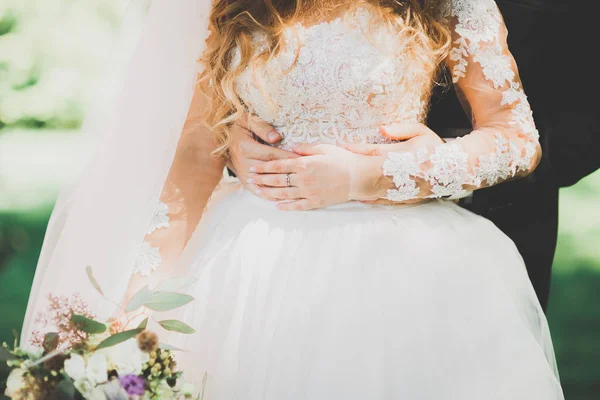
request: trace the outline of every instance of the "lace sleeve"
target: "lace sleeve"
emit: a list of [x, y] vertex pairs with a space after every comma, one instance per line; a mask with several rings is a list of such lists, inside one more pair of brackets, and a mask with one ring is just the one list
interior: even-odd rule
[[135, 265], [134, 274], [128, 290], [128, 296], [147, 284], [152, 285], [170, 277], [175, 262], [178, 258], [195, 229], [206, 205], [213, 191], [222, 177], [225, 164], [224, 160], [216, 157], [211, 154], [216, 147], [211, 133], [203, 124], [200, 116], [203, 102], [200, 94], [196, 93], [193, 99], [171, 168], [166, 181], [154, 216], [150, 222], [147, 234], [141, 246]]
[[493, 0], [453, 0], [445, 16], [452, 32], [452, 46], [447, 62], [458, 94], [467, 112], [471, 115], [473, 130], [470, 134], [449, 143], [439, 145], [431, 151], [423, 150], [418, 153], [390, 153], [384, 164], [384, 174], [392, 178], [397, 189], [388, 191], [387, 198], [394, 201], [404, 201], [417, 198], [459, 196], [465, 192], [493, 185], [514, 177], [527, 175], [535, 169], [541, 155], [541, 149], [531, 110], [520, 81], [516, 64], [507, 46], [507, 30], [499, 10]]

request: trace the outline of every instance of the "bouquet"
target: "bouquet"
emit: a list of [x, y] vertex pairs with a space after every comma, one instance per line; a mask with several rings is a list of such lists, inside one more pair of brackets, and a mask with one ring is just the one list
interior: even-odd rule
[[[48, 311], [40, 315], [40, 321], [57, 327], [56, 332], [43, 333], [33, 332], [31, 343], [36, 350], [32, 351], [18, 347], [16, 341], [12, 349], [5, 343], [0, 348], [0, 361], [6, 362], [11, 372], [7, 380], [5, 395], [14, 400], [61, 400], [65, 399], [116, 400], [159, 400], [202, 399], [204, 393], [196, 394], [197, 389], [183, 380], [182, 373], [177, 367], [175, 352], [179, 349], [160, 342], [157, 334], [146, 329], [150, 318], [154, 319], [150, 311], [170, 311], [193, 301], [191, 296], [175, 292], [190, 284], [190, 280], [174, 279], [162, 283], [152, 291], [147, 286], [134, 295], [123, 310], [130, 314], [142, 309], [141, 315], [147, 317], [134, 328], [128, 326], [135, 317], [123, 322], [113, 319], [103, 323], [96, 320], [79, 295], [68, 298], [50, 295]], [[187, 334], [196, 332], [183, 322], [175, 320], [157, 320], [158, 324], [166, 330]], [[102, 291], [88, 266], [88, 275], [94, 287], [103, 295]]]

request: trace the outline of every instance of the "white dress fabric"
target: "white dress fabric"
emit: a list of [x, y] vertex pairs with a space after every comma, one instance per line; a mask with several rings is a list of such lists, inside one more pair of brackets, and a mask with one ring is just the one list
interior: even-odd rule
[[[563, 400], [547, 322], [527, 275], [523, 261], [513, 243], [489, 221], [439, 198], [420, 205], [368, 205], [352, 202], [310, 212], [284, 212], [240, 187], [239, 183], [223, 182], [213, 196], [186, 251], [188, 274], [198, 279], [189, 292], [197, 299], [177, 316], [198, 330], [193, 336], [175, 335], [165, 340], [186, 350], [178, 359], [188, 378], [200, 382], [207, 372], [206, 400], [360, 400], [369, 399], [482, 400]], [[406, 53], [396, 37], [384, 28], [378, 29], [366, 9], [350, 16], [306, 27], [299, 25], [288, 28], [288, 48], [254, 71], [249, 70], [238, 79], [237, 90], [250, 110], [285, 134], [284, 148], [297, 143], [381, 142], [377, 127], [388, 122], [423, 122], [431, 90], [431, 74]], [[468, 187], [495, 183], [518, 173], [521, 158], [529, 157], [536, 130], [528, 125], [531, 114], [515, 73], [507, 74], [494, 70], [490, 91], [474, 89], [471, 83], [464, 88], [475, 114], [477, 97], [469, 94], [469, 89], [494, 97], [483, 106], [491, 114], [490, 102], [497, 100], [500, 118], [477, 119], [472, 137], [463, 139], [460, 149], [446, 147], [449, 160], [468, 158], [468, 171], [487, 160], [503, 171], [499, 177], [465, 180]], [[455, 12], [462, 11], [464, 30], [481, 30], [484, 41], [502, 42], [503, 24], [493, 1], [456, 1]], [[464, 46], [459, 55], [454, 51], [455, 78], [484, 86], [489, 79], [480, 57], [478, 79], [465, 77], [479, 47], [473, 37], [456, 43]], [[160, 263], [160, 239], [145, 245], [137, 272], [150, 276]], [[164, 213], [170, 206], [166, 200], [149, 232], [168, 232], [169, 222]], [[406, 194], [408, 174], [400, 173], [398, 191]], [[299, 45], [298, 65], [289, 69]], [[513, 109], [519, 108], [521, 119], [515, 123]], [[366, 22], [371, 29], [367, 37], [362, 28]], [[508, 63], [496, 66], [513, 68], [511, 57]], [[392, 192], [390, 198], [404, 197]], [[439, 176], [433, 180], [444, 186]]]
[[206, 399], [292, 400], [359, 399], [546, 400], [563, 399], [547, 323], [528, 277], [522, 259], [513, 243], [490, 222], [450, 202], [438, 200], [415, 206], [369, 206], [354, 202], [311, 212], [284, 212], [233, 183], [222, 185], [220, 200], [212, 202], [204, 216], [196, 238], [200, 245], [191, 250], [196, 254], [189, 273], [199, 280], [189, 292], [196, 298], [179, 317], [198, 330], [194, 335], [166, 339], [187, 351], [177, 358], [187, 375], [200, 383], [204, 372], [208, 373]]

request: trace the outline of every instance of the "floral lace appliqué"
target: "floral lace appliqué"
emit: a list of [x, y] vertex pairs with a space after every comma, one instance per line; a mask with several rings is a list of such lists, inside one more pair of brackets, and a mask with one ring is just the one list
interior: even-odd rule
[[142, 245], [139, 253], [134, 264], [134, 273], [137, 273], [144, 277], [150, 276], [158, 267], [161, 264], [162, 260], [159, 249], [151, 246], [148, 242], [144, 241]]
[[[141, 246], [140, 251], [134, 263], [134, 274], [139, 274], [144, 277], [147, 277], [158, 268], [162, 261], [159, 249], [151, 245], [148, 241], [144, 241]], [[158, 207], [151, 220], [147, 234], [148, 236], [159, 229], [170, 227], [170, 219], [168, 214], [169, 210], [167, 205], [160, 201]]]
[[[453, 29], [455, 37], [449, 58], [453, 63], [452, 73], [454, 82], [458, 84], [469, 75], [470, 59], [478, 65], [485, 79], [491, 86], [490, 92], [499, 91], [502, 98], [499, 105], [499, 111], [509, 108], [511, 117], [506, 123], [512, 132], [504, 135], [498, 131], [495, 135], [494, 151], [473, 156], [473, 161], [469, 162], [469, 155], [459, 143], [446, 144], [437, 146], [426, 162], [418, 162], [408, 153], [390, 153], [384, 165], [384, 175], [392, 177], [398, 189], [389, 191], [386, 198], [393, 201], [406, 201], [419, 196], [426, 197], [447, 197], [460, 195], [465, 190], [465, 186], [480, 187], [485, 184], [489, 186], [513, 177], [518, 173], [529, 169], [537, 152], [539, 134], [535, 126], [530, 106], [520, 84], [507, 49], [499, 43], [499, 36], [502, 26], [502, 19], [494, 0], [448, 0], [442, 10], [442, 18], [450, 24], [454, 23]], [[428, 182], [430, 186], [430, 194], [422, 194], [414, 181], [417, 179]]]
[[[300, 24], [286, 28], [284, 34], [286, 45], [280, 52], [261, 65], [247, 68], [236, 80], [236, 89], [249, 111], [276, 128], [285, 137], [278, 147], [289, 149], [298, 143], [390, 143], [379, 132], [379, 127], [386, 124], [405, 122], [415, 123], [424, 121], [433, 80], [429, 61], [410, 57], [401, 33], [385, 24], [379, 23], [373, 13], [361, 7], [354, 14], [308, 27]], [[234, 56], [234, 66], [239, 60], [239, 50]], [[260, 50], [261, 38], [256, 36], [255, 40]]]

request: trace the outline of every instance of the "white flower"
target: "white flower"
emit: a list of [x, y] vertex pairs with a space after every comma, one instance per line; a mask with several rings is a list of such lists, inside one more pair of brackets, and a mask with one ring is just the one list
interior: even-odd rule
[[193, 397], [196, 391], [197, 390], [195, 386], [189, 383], [184, 383], [180, 391], [180, 393], [186, 397]]
[[156, 398], [163, 399], [170, 399], [174, 398], [175, 394], [172, 388], [164, 381], [163, 380], [157, 388], [156, 388], [154, 392], [156, 396]]
[[107, 396], [106, 396], [104, 391], [102, 387], [101, 386], [97, 386], [92, 392], [89, 397], [89, 400], [107, 400]]
[[135, 338], [129, 340], [114, 346], [99, 350], [99, 351], [105, 355], [111, 368], [115, 369], [120, 376], [129, 374], [138, 375], [141, 373], [143, 364], [149, 361], [149, 355], [141, 351], [138, 346]]
[[129, 399], [127, 392], [122, 388], [118, 379], [114, 379], [110, 382], [99, 386], [97, 386], [91, 394], [89, 400], [125, 400]]
[[90, 347], [94, 348], [98, 346], [100, 343], [106, 339], [111, 336], [111, 335], [108, 329], [103, 333], [90, 335], [88, 338], [87, 343]]
[[89, 358], [86, 370], [86, 375], [88, 379], [96, 384], [106, 382], [108, 379], [108, 362], [105, 355], [101, 353], [95, 353]]
[[86, 399], [90, 399], [93, 392], [95, 388], [95, 384], [87, 378], [82, 378], [84, 379], [75, 380], [74, 385], [78, 392]]
[[72, 353], [69, 359], [65, 360], [64, 365], [64, 369], [66, 373], [72, 380], [76, 381], [84, 379], [86, 376], [85, 360], [78, 354]]
[[25, 388], [26, 383], [24, 378], [26, 371], [20, 368], [12, 370], [10, 374], [7, 379], [6, 384], [5, 396], [12, 398], [16, 398], [21, 395], [21, 390]]

